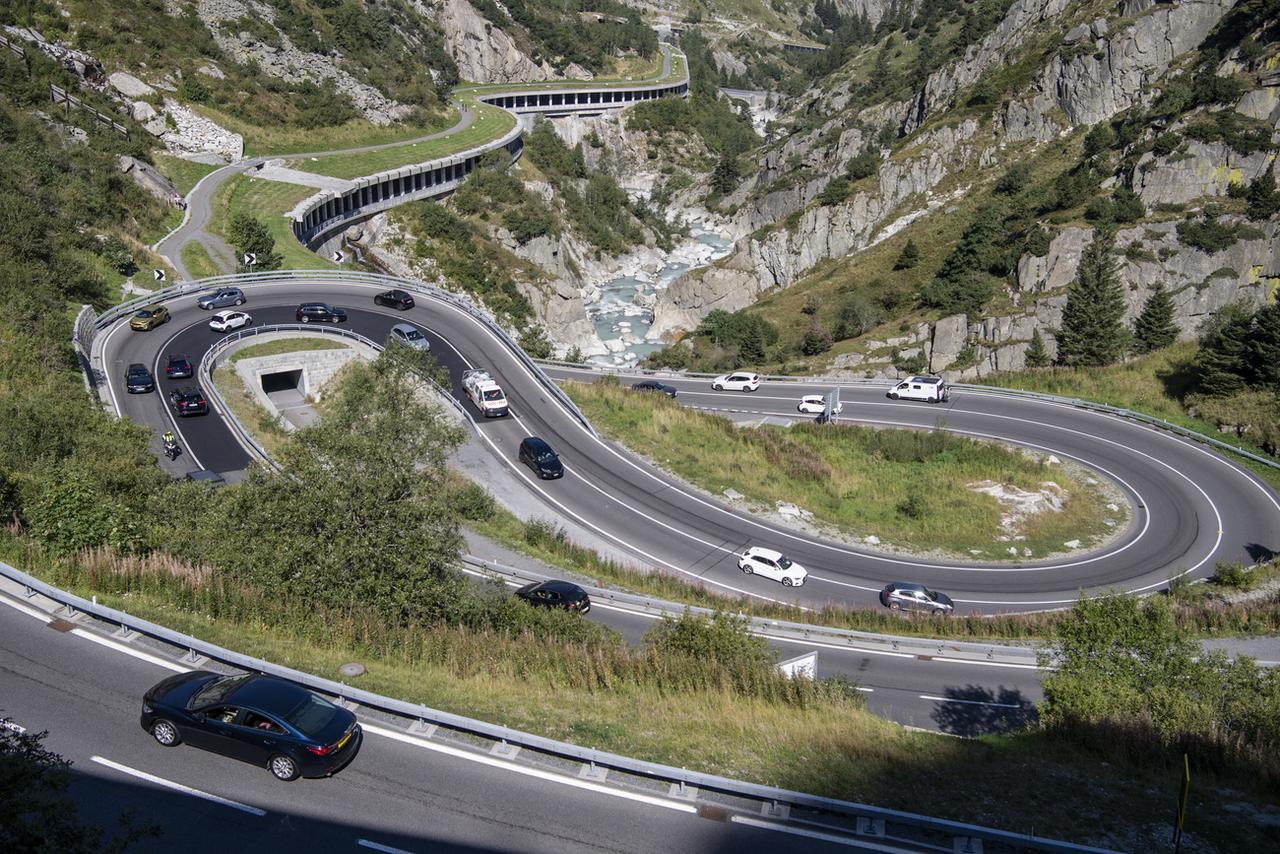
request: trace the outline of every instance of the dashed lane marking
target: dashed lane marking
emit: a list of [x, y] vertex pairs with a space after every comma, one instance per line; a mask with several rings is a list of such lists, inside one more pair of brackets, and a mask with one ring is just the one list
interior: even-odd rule
[[253, 815], [261, 817], [267, 815], [265, 810], [187, 786], [95, 755], [91, 757], [91, 761], [120, 772], [158, 785]]

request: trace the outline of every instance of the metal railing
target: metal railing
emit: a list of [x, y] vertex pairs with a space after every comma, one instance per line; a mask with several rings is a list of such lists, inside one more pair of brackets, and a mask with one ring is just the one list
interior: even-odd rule
[[94, 323], [97, 330], [101, 330], [128, 314], [145, 305], [160, 303], [227, 286], [246, 287], [310, 280], [326, 282], [364, 284], [386, 288], [400, 288], [448, 304], [480, 321], [511, 355], [527, 369], [539, 384], [565, 408], [594, 436], [599, 436], [590, 422], [565, 393], [523, 350], [492, 317], [465, 297], [416, 280], [379, 274], [334, 270], [294, 270], [224, 275], [180, 284], [117, 305], [98, 316]]
[[80, 99], [54, 84], [49, 84], [49, 90], [52, 103], [56, 105], [62, 105], [68, 114], [73, 107], [87, 113], [95, 122], [111, 129], [125, 137], [129, 137], [129, 129], [125, 126], [108, 115], [86, 104]]
[[[966, 383], [948, 383], [950, 388], [973, 392], [1037, 400], [1100, 413], [1145, 424], [1237, 455], [1272, 468], [1280, 469], [1280, 461], [1198, 432], [1167, 420], [1129, 409], [1077, 398], [1072, 398], [1025, 390]], [[539, 365], [623, 376], [682, 378], [713, 378], [718, 374], [682, 370], [611, 367], [549, 359], [538, 359]], [[773, 382], [854, 386], [884, 386], [885, 380], [817, 375], [794, 376], [788, 375], [761, 375], [762, 380]]]
[[[236, 652], [58, 589], [25, 572], [0, 561], [0, 575], [23, 587], [27, 600], [39, 594], [68, 610], [68, 617], [78, 612], [163, 642], [186, 652], [185, 658], [190, 665], [200, 656], [243, 670], [286, 679], [323, 694], [424, 725], [478, 737], [492, 743], [517, 747], [535, 754], [578, 763], [597, 774], [599, 769], [680, 785], [769, 805], [811, 810], [853, 820], [866, 838], [895, 839], [925, 845], [918, 837], [926, 833], [952, 840], [975, 840], [1004, 849], [1103, 854], [1111, 854], [1104, 849], [814, 795], [636, 759], [552, 739], [385, 696]], [[953, 844], [945, 844], [941, 850], [966, 850]], [[855, 840], [857, 831], [852, 826], [848, 831]]]

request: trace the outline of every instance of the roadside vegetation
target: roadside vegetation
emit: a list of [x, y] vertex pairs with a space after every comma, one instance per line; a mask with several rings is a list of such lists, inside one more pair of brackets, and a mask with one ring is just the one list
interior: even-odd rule
[[[221, 236], [241, 255], [248, 250], [259, 255], [255, 269], [261, 271], [273, 269], [331, 269], [336, 265], [303, 247], [293, 235], [290, 221], [286, 214], [302, 201], [316, 193], [314, 188], [240, 175], [235, 175], [220, 186], [211, 201], [212, 215], [207, 226], [209, 232]], [[255, 223], [253, 227], [246, 226], [247, 220]]]
[[[1103, 492], [1088, 472], [1072, 470], [1018, 450], [942, 432], [801, 423], [786, 428], [767, 426], [746, 430], [719, 416], [690, 410], [663, 396], [634, 392], [615, 383], [565, 384], [566, 392], [603, 433], [705, 492], [718, 496], [730, 487], [766, 512], [774, 512], [776, 502], [791, 502], [812, 513], [818, 526], [832, 526], [845, 537], [874, 535], [892, 547], [917, 551], [938, 551], [968, 559], [1019, 560], [1072, 550], [1062, 544], [1071, 540], [1086, 548], [1113, 530], [1122, 530], [1128, 514]], [[1049, 491], [1057, 501], [1058, 487], [1064, 497], [1060, 510], [1039, 512], [1018, 523], [1002, 524], [1004, 509], [994, 497], [973, 490], [972, 483], [995, 483], [1029, 492]]]

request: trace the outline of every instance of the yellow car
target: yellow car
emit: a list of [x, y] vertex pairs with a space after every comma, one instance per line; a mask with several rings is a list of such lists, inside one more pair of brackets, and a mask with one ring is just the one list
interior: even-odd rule
[[167, 308], [159, 304], [146, 306], [137, 312], [130, 322], [130, 329], [144, 331], [150, 330], [170, 320], [170, 314]]

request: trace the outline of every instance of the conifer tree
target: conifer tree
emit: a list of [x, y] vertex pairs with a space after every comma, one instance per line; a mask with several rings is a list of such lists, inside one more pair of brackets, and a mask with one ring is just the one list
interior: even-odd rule
[[1117, 266], [1113, 254], [1115, 235], [1110, 229], [1099, 229], [1083, 252], [1075, 280], [1071, 285], [1061, 327], [1055, 334], [1058, 345], [1058, 363], [1070, 366], [1100, 366], [1116, 362], [1127, 349], [1129, 334], [1122, 322], [1125, 309], [1124, 295], [1117, 274]]
[[1025, 364], [1027, 368], [1041, 368], [1046, 367], [1051, 363], [1039, 330], [1035, 329], [1025, 355]]
[[1174, 307], [1172, 296], [1166, 291], [1161, 283], [1157, 283], [1144, 305], [1141, 312], [1134, 322], [1133, 334], [1135, 352], [1146, 353], [1168, 346], [1176, 340], [1178, 328], [1173, 319]]
[[914, 268], [919, 263], [920, 257], [919, 251], [913, 240], [909, 239], [892, 268], [896, 271]]

